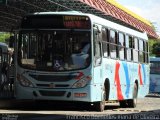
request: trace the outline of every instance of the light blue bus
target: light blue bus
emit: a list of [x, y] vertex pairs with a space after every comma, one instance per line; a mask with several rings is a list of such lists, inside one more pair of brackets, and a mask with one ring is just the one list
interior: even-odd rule
[[105, 102], [112, 100], [119, 101], [121, 106], [126, 107], [135, 107], [137, 102], [137, 97], [144, 97], [149, 92], [149, 75], [148, 52], [148, 39], [146, 33], [142, 33], [115, 23], [93, 15], [76, 12], [42, 12], [28, 15], [23, 18], [17, 41], [16, 53], [16, 64], [15, 97], [18, 99], [43, 100], [77, 101], [92, 104], [97, 111], [103, 111], [105, 107]]

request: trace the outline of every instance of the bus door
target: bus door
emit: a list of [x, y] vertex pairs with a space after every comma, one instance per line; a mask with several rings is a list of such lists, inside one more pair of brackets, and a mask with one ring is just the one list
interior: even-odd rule
[[101, 68], [102, 61], [102, 57], [101, 42], [101, 34], [99, 26], [95, 25], [94, 28], [93, 34], [94, 44], [94, 77], [95, 83], [101, 83], [102, 79], [102, 66]]

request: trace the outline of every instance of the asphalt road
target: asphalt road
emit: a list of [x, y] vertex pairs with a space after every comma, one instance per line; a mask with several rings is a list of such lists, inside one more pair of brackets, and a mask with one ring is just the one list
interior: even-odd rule
[[48, 101], [41, 102], [33, 101], [15, 101], [1, 100], [0, 103], [0, 120], [65, 120], [63, 119], [72, 120], [100, 120], [108, 120], [115, 119], [128, 120], [132, 119], [137, 120], [160, 120], [160, 97], [154, 97], [150, 96], [143, 99], [138, 99], [138, 103], [136, 108], [120, 108], [118, 103], [107, 103], [106, 107], [104, 112], [98, 112], [91, 110], [93, 109], [88, 109], [88, 107], [82, 104], [80, 105], [69, 103], [64, 103], [60, 102], [60, 103]]

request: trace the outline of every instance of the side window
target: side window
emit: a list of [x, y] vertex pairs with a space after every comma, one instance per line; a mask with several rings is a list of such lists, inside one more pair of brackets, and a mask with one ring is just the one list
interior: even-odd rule
[[148, 46], [148, 42], [146, 42], [145, 47], [146, 48], [145, 51], [145, 62], [148, 63], [149, 62], [148, 58], [149, 60], [149, 55]]
[[148, 61], [148, 53], [149, 55], [148, 50], [148, 42], [147, 41], [143, 41], [143, 49], [144, 47], [143, 51], [144, 59], [143, 57], [143, 62], [148, 63], [149, 59]]
[[102, 41], [107, 42], [108, 42], [108, 29], [107, 29], [103, 27], [102, 30]]
[[126, 42], [126, 52], [127, 60], [130, 61], [133, 59], [132, 50], [133, 46], [132, 45], [132, 37], [128, 35], [126, 35], [126, 40], [125, 38]]
[[109, 46], [108, 33], [108, 29], [104, 28], [102, 28], [102, 43], [103, 51], [103, 55], [104, 57], [108, 57], [109, 55]]
[[139, 60], [140, 62], [144, 62], [144, 44], [143, 40], [140, 39], [139, 42]]
[[118, 39], [119, 38], [118, 44], [119, 58], [122, 60], [126, 59], [125, 58], [125, 47], [124, 49], [125, 45], [124, 47], [125, 43], [125, 37], [123, 33], [119, 33], [118, 35], [119, 35]]
[[109, 36], [110, 42], [110, 54], [111, 58], [117, 58], [117, 43], [116, 36], [116, 32], [112, 30], [110, 30], [110, 38]]
[[134, 56], [133, 59], [135, 62], [138, 62], [138, 55], [139, 57], [138, 52], [138, 39], [136, 38], [133, 39], [134, 43], [132, 44], [134, 44], [133, 55]]

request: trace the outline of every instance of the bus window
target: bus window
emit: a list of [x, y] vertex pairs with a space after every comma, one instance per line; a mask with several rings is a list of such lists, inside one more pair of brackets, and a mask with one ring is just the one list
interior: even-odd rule
[[116, 42], [117, 44], [116, 36], [116, 32], [112, 30], [110, 30], [110, 54], [111, 58], [117, 58], [117, 47]]
[[108, 29], [104, 28], [102, 28], [102, 41], [108, 42], [109, 41], [108, 38]]
[[143, 40], [140, 39], [139, 42], [139, 60], [140, 62], [144, 62], [144, 51], [143, 53], [144, 49], [144, 44]]
[[35, 65], [35, 60], [36, 54], [35, 56], [36, 50], [36, 36], [33, 32], [32, 34], [23, 34], [22, 37], [22, 43], [21, 43], [22, 45], [20, 51], [22, 59], [21, 60], [22, 64], [26, 64], [26, 65], [34, 67]]
[[133, 61], [138, 62], [138, 39], [136, 38], [134, 38], [134, 44], [133, 55], [134, 57], [133, 56]]
[[[27, 32], [21, 33], [21, 37], [22, 41], [19, 42], [19, 52], [18, 50], [19, 57], [18, 59], [21, 65], [22, 66], [26, 68], [42, 70], [53, 71], [58, 71], [71, 70], [80, 69], [84, 68], [88, 66], [90, 62], [90, 49], [90, 32], [86, 31], [80, 31], [82, 32], [77, 31], [73, 31], [71, 35], [71, 31], [61, 31], [47, 32], [43, 33], [43, 32], [38, 33], [34, 33], [30, 31], [31, 32]], [[79, 50], [78, 52], [77, 50], [77, 46]]]
[[125, 51], [124, 46], [124, 42], [125, 38], [123, 33], [119, 33], [119, 37], [117, 38], [119, 38], [119, 42], [118, 47], [119, 47], [118, 52], [119, 50], [119, 56], [121, 60], [124, 60], [124, 53], [125, 55], [124, 49]]
[[148, 58], [149, 60], [148, 54], [149, 50], [148, 52], [148, 42], [145, 42], [145, 62], [148, 63], [149, 62]]
[[128, 35], [126, 35], [126, 52], [127, 60], [130, 61], [132, 60], [132, 37]]
[[108, 29], [104, 28], [102, 28], [102, 43], [103, 51], [103, 55], [104, 57], [108, 57], [109, 55], [109, 44], [108, 33]]

